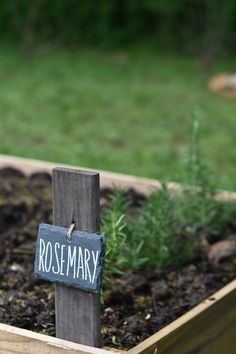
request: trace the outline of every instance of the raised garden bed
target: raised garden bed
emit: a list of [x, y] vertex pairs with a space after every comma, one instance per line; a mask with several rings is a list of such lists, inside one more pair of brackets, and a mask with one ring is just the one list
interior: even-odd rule
[[[234, 280], [216, 293], [211, 295], [209, 299], [205, 300], [199, 305], [140, 344], [129, 351], [136, 353], [147, 352], [153, 353], [157, 349], [156, 353], [213, 353], [218, 352], [227, 353], [231, 353], [236, 350], [235, 335], [235, 328], [234, 324], [236, 317], [235, 303], [236, 297], [236, 284]], [[0, 349], [2, 353], [33, 353], [46, 352], [46, 347], [49, 353], [57, 352], [61, 353], [65, 352], [78, 353], [84, 352], [91, 353], [95, 351], [99, 353], [105, 350], [91, 348], [53, 338], [29, 331], [6, 325], [0, 325]], [[138, 193], [145, 194], [149, 193], [154, 187], [161, 185], [156, 181], [132, 177], [128, 177], [110, 173], [101, 172], [101, 188], [109, 187], [115, 183], [119, 183], [128, 190], [132, 186]], [[46, 163], [23, 159], [4, 157], [0, 158], [0, 167], [9, 166], [20, 169], [27, 174], [38, 171], [45, 171], [50, 172], [53, 164]], [[35, 175], [29, 179], [31, 187], [40, 183], [38, 182], [43, 175]], [[197, 277], [198, 275], [196, 267], [194, 268], [186, 269], [185, 273], [189, 276], [188, 272]], [[126, 286], [127, 276], [134, 280], [137, 274], [129, 274], [122, 279]], [[223, 193], [220, 198], [235, 198], [234, 194]], [[105, 312], [107, 317], [112, 317], [112, 310], [108, 306]], [[137, 282], [141, 283], [148, 274], [138, 275], [139, 279]], [[146, 321], [146, 327], [150, 327], [148, 321], [149, 313], [145, 313]], [[46, 326], [47, 328], [46, 333], [53, 334], [53, 325], [50, 332], [50, 326]], [[117, 345], [116, 340], [120, 338], [114, 334], [113, 339], [115, 348]], [[181, 187], [176, 184], [172, 184], [171, 187], [179, 190]], [[160, 274], [152, 274], [153, 282], [155, 282], [155, 276], [160, 277]], [[129, 341], [128, 346], [132, 346], [132, 338], [128, 336]], [[12, 269], [12, 276], [14, 279], [14, 272], [18, 269]], [[39, 199], [42, 195], [42, 189], [38, 194]], [[134, 316], [133, 321], [137, 322], [139, 319]], [[213, 283], [216, 282], [217, 276], [213, 277]], [[50, 297], [49, 300], [49, 315], [50, 313]], [[136, 289], [140, 295], [141, 289]], [[227, 279], [227, 270], [224, 275]], [[217, 289], [221, 285], [215, 285]], [[27, 280], [24, 285], [27, 287]], [[124, 296], [121, 291], [120, 296]], [[141, 312], [139, 308], [136, 312]], [[45, 218], [50, 217], [46, 214]], [[41, 308], [44, 309], [44, 303]], [[145, 281], [143, 285], [145, 289]], [[229, 281], [230, 277], [225, 282]], [[121, 301], [118, 297], [118, 302]]]

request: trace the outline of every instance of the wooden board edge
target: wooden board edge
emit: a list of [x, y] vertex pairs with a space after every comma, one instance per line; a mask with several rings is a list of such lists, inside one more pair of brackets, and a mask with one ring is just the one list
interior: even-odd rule
[[[161, 187], [161, 182], [158, 180], [147, 178], [140, 177], [107, 171], [103, 170], [91, 169], [87, 167], [67, 165], [65, 164], [50, 162], [45, 161], [19, 157], [8, 155], [0, 155], [0, 168], [5, 167], [14, 167], [19, 169], [27, 175], [37, 171], [45, 171], [51, 174], [52, 168], [59, 166], [69, 168], [88, 169], [92, 171], [100, 173], [100, 183], [101, 187], [112, 187], [115, 185], [119, 185], [125, 189], [134, 188], [140, 193], [147, 195], [152, 191]], [[236, 193], [229, 191], [222, 191], [218, 194], [217, 198], [221, 200], [236, 200]], [[179, 183], [174, 182], [170, 182], [166, 184], [170, 190], [177, 191], [181, 191], [183, 186]]]
[[166, 338], [172, 334], [178, 329], [179, 329], [184, 325], [191, 321], [210, 307], [215, 305], [223, 299], [235, 292], [236, 296], [236, 279], [235, 279], [224, 287], [203, 301], [198, 305], [188, 312], [159, 331], [128, 351], [127, 354], [139, 354], [144, 353], [150, 348], [152, 348], [154, 354], [155, 348], [160, 341]]
[[[159, 181], [154, 179], [138, 177], [124, 174], [100, 170], [82, 166], [76, 166], [59, 163], [31, 159], [19, 157], [8, 155], [0, 155], [0, 168], [5, 167], [14, 167], [19, 169], [27, 175], [32, 173], [36, 171], [43, 171], [51, 173], [52, 169], [58, 166], [68, 168], [88, 169], [91, 171], [98, 172], [101, 176], [101, 181], [100, 179], [101, 186], [107, 187], [111, 187], [117, 184], [121, 185], [128, 188], [132, 187], [134, 185], [140, 188], [140, 192], [147, 193], [154, 188], [160, 188], [161, 185]], [[180, 185], [177, 183], [170, 183], [174, 188], [178, 189]]]
[[[23, 329], [0, 323], [0, 354], [6, 354], [4, 353], [13, 354], [37, 354], [41, 353], [54, 354], [117, 354], [117, 351], [112, 351], [114, 350], [109, 348], [104, 349], [100, 349], [79, 344], [53, 337]], [[120, 350], [119, 353], [123, 353]]]

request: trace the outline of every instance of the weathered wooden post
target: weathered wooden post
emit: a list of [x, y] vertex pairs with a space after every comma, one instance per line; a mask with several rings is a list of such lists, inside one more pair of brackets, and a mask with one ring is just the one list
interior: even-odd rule
[[[87, 345], [101, 347], [101, 319], [100, 298], [101, 276], [105, 253], [105, 240], [103, 236], [95, 235], [99, 230], [99, 173], [83, 171], [65, 168], [55, 168], [52, 173], [53, 179], [53, 222], [55, 226], [40, 224], [35, 263], [35, 273], [37, 277], [55, 282], [56, 337]], [[77, 231], [68, 234], [68, 230], [73, 223]]]
[[[93, 233], [99, 232], [99, 173], [87, 172], [62, 168], [55, 168], [53, 171], [53, 221], [54, 225], [68, 227], [74, 222], [76, 229]], [[101, 326], [100, 293], [89, 293], [62, 285], [56, 284], [55, 289], [56, 323], [56, 335], [57, 337], [92, 346], [101, 347]]]

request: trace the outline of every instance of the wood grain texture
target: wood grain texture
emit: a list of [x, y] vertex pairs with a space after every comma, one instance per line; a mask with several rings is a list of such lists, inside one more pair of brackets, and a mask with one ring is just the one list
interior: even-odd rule
[[231, 354], [236, 353], [236, 280], [235, 280], [187, 313], [132, 349], [128, 351], [128, 354], [157, 354]]
[[[93, 233], [99, 231], [99, 174], [95, 172], [87, 172], [64, 168], [55, 168], [52, 173], [53, 181], [53, 217], [54, 225], [69, 227], [73, 220], [76, 229]], [[55, 285], [56, 327], [56, 333], [57, 337], [79, 343], [96, 347], [101, 347], [101, 322], [100, 294], [88, 293], [78, 289], [74, 289], [63, 285]]]
[[112, 352], [112, 349], [100, 349], [74, 343], [64, 340], [37, 333], [31, 332], [31, 331], [3, 324], [0, 324], [0, 354], [117, 354], [117, 351]]

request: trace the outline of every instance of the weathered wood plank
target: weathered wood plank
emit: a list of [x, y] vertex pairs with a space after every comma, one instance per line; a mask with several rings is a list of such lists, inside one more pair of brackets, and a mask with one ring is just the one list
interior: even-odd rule
[[[122, 174], [118, 173], [99, 170], [93, 170], [96, 172], [100, 173], [100, 182], [101, 188], [106, 187], [112, 187], [115, 185], [119, 185], [126, 189], [131, 188], [135, 188], [137, 191], [146, 195], [150, 194], [150, 192], [157, 188], [161, 187], [160, 181], [154, 179]], [[0, 155], [0, 168], [9, 166], [13, 167], [18, 168], [25, 173], [28, 174], [39, 171], [43, 171], [51, 173], [52, 168], [58, 166], [58, 163], [47, 162], [43, 161], [11, 156], [4, 155]], [[236, 200], [236, 192], [221, 191], [218, 195], [219, 199], [228, 200]], [[182, 187], [180, 183], [170, 182], [166, 185], [172, 190], [180, 191]], [[69, 168], [75, 168], [84, 169], [84, 167], [65, 165], [62, 164], [60, 165]]]
[[[87, 172], [63, 168], [55, 168], [53, 171], [53, 216], [54, 224], [58, 226], [69, 227], [73, 221], [76, 229], [93, 233], [99, 231], [99, 174], [95, 172]], [[88, 293], [81, 290], [68, 287], [60, 284], [56, 285], [55, 303], [56, 309], [56, 329], [57, 337], [72, 341], [78, 343], [99, 347], [101, 346], [101, 324], [100, 293]]]
[[31, 332], [31, 331], [3, 324], [0, 324], [0, 354], [56, 354], [118, 354], [110, 350], [100, 349], [79, 344], [74, 343], [64, 340], [37, 333]]
[[157, 354], [216, 354], [214, 353], [231, 354], [236, 353], [236, 280], [235, 280], [187, 313], [129, 351], [128, 354]]

